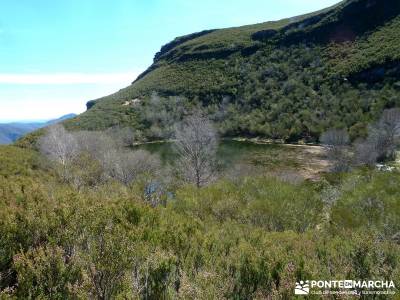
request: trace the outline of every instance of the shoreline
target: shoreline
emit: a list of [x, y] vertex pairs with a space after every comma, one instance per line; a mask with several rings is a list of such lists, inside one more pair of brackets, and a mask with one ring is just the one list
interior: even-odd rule
[[[228, 141], [245, 142], [262, 145], [279, 145], [293, 147], [302, 147], [306, 148], [311, 147], [315, 149], [319, 148], [321, 149], [324, 147], [320, 144], [306, 143], [284, 143], [283, 141], [279, 140], [256, 138], [232, 137], [234, 138], [221, 138], [222, 141]], [[158, 140], [143, 142], [136, 142], [132, 144], [132, 147], [141, 146], [139, 145], [156, 144], [171, 143], [175, 141], [172, 139], [168, 139], [166, 140]]]

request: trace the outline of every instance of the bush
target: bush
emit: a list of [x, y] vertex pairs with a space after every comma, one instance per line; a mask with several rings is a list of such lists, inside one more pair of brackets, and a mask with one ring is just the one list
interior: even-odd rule
[[[92, 189], [77, 190], [57, 180], [57, 176], [37, 169], [33, 153], [27, 150], [9, 151], [13, 147], [0, 147], [0, 159], [0, 165], [5, 166], [0, 175], [0, 298], [105, 299], [269, 299], [292, 299], [295, 282], [300, 280], [342, 278], [400, 280], [400, 248], [395, 236], [400, 231], [399, 190], [399, 174], [366, 170], [337, 175], [332, 180], [315, 183], [305, 182], [292, 184], [268, 177], [221, 180], [201, 189], [191, 186], [179, 186], [165, 207], [152, 207], [142, 200], [142, 191], [112, 180]], [[10, 161], [12, 155], [25, 164], [15, 166]], [[323, 196], [332, 200], [324, 202]]]
[[80, 292], [84, 289], [84, 284], [80, 266], [75, 262], [76, 258], [67, 256], [62, 248], [46, 246], [30, 250], [26, 253], [21, 253], [14, 256], [14, 262], [15, 270], [18, 274], [17, 279], [18, 284], [17, 295], [19, 298], [28, 299], [48, 298], [53, 299], [59, 299], [76, 298]]

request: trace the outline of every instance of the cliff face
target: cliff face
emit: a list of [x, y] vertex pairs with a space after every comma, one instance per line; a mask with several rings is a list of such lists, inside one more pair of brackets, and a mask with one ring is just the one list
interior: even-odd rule
[[[121, 104], [136, 98], [144, 99], [141, 106], [145, 106], [151, 94], [156, 92], [167, 102], [171, 96], [183, 96], [190, 105], [202, 105], [213, 117], [223, 105], [229, 107], [230, 113], [224, 115], [224, 120], [215, 120], [221, 127], [222, 134], [272, 136], [287, 139], [314, 139], [326, 126], [356, 128], [355, 137], [366, 123], [374, 119], [384, 108], [400, 105], [398, 98], [400, 52], [398, 48], [400, 41], [400, 0], [348, 0], [319, 12], [278, 21], [218, 30], [208, 30], [177, 38], [163, 47], [155, 56], [154, 63], [129, 86], [112, 95], [89, 102], [87, 112], [66, 124], [72, 128], [98, 129], [120, 124], [132, 126], [145, 131], [150, 124], [137, 113], [137, 109]], [[353, 108], [358, 112], [355, 116], [349, 116]], [[222, 101], [228, 97], [231, 101], [227, 104]], [[281, 115], [285, 115], [286, 121], [281, 119]]]

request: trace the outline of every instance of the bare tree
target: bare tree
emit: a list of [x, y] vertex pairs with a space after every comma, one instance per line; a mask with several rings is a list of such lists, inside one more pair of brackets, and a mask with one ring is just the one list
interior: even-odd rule
[[55, 162], [60, 166], [59, 171], [60, 176], [65, 180], [68, 180], [70, 175], [71, 175], [69, 171], [72, 163], [79, 155], [79, 146], [76, 140], [72, 134], [68, 133], [62, 125], [58, 124], [52, 126], [48, 128], [46, 133], [39, 141], [39, 148], [42, 154], [43, 154], [51, 160]]
[[320, 140], [321, 141], [323, 145], [325, 145], [329, 147], [343, 146], [347, 146], [349, 143], [349, 136], [345, 130], [331, 129], [322, 134]]
[[47, 129], [46, 134], [40, 139], [39, 143], [39, 147], [42, 153], [49, 157], [51, 160], [56, 161], [62, 165], [66, 165], [70, 161], [77, 155], [78, 149], [76, 141], [73, 136], [66, 131], [62, 125], [53, 125]]
[[103, 153], [102, 144], [99, 139], [100, 133], [92, 132], [67, 132], [62, 125], [56, 125], [49, 128], [46, 134], [41, 139], [39, 143], [41, 152], [52, 161], [55, 162], [54, 167], [63, 181], [67, 182], [79, 190], [86, 186], [96, 186], [104, 181], [103, 170], [99, 153]]
[[400, 108], [392, 108], [384, 111], [379, 121], [368, 128], [368, 137], [364, 140], [357, 141], [354, 146], [354, 160], [357, 165], [363, 165], [374, 166], [377, 161], [391, 160], [395, 160], [396, 156], [396, 149], [400, 143]]
[[91, 187], [96, 186], [110, 179], [114, 179], [128, 185], [140, 175], [156, 176], [160, 168], [161, 164], [157, 157], [145, 151], [141, 150], [134, 152], [126, 149], [126, 144], [120, 142], [120, 136], [112, 136], [112, 132], [91, 132], [87, 131], [67, 132], [62, 125], [57, 125], [49, 128], [47, 133], [40, 141], [40, 148], [42, 153], [48, 157], [51, 161], [56, 162], [55, 168], [59, 173], [61, 178], [74, 186], [78, 189], [89, 186]]
[[73, 134], [75, 138], [78, 142], [80, 146], [80, 152], [84, 152], [92, 158], [100, 162], [104, 166], [108, 164], [113, 162], [113, 159], [116, 155], [118, 148], [115, 140], [108, 135], [103, 132], [78, 131]]
[[112, 127], [106, 131], [106, 134], [112, 138], [118, 146], [123, 147], [130, 147], [134, 144], [135, 140], [135, 135], [133, 129], [129, 127], [123, 127], [115, 126], [117, 127]]
[[331, 129], [321, 135], [320, 140], [324, 146], [326, 150], [327, 155], [332, 164], [332, 171], [337, 172], [341, 172], [346, 171], [350, 168], [349, 145], [350, 140], [347, 131], [343, 130]]
[[365, 140], [364, 142], [364, 140], [358, 141], [354, 144], [354, 162], [356, 165], [363, 166], [363, 165], [368, 166], [373, 166], [376, 164], [379, 154], [377, 149], [376, 148], [375, 143], [371, 143], [369, 139]]
[[394, 160], [396, 156], [396, 148], [400, 142], [400, 108], [392, 108], [384, 111], [379, 121], [374, 125], [369, 128], [369, 133], [368, 142], [374, 145], [379, 156], [378, 158], [381, 160]]
[[105, 167], [105, 171], [108, 175], [108, 176], [128, 185], [140, 176], [147, 177], [145, 176], [155, 177], [158, 173], [161, 167], [161, 163], [158, 157], [154, 155], [152, 155], [148, 152], [143, 150], [139, 150], [134, 152], [130, 151], [117, 151], [113, 160], [111, 164], [109, 164]]
[[74, 173], [76, 183], [82, 183], [81, 186], [96, 186], [104, 182], [110, 178], [106, 172], [106, 171], [114, 162], [117, 156], [117, 148], [114, 140], [108, 135], [103, 132], [78, 131], [71, 133], [79, 145], [79, 158], [74, 161], [75, 172]]
[[[143, 150], [133, 151], [126, 149], [127, 144], [121, 141], [120, 130], [113, 131], [101, 132], [79, 132], [75, 133], [76, 138], [79, 142], [81, 146], [81, 151], [84, 152], [94, 160], [98, 161], [102, 167], [103, 170], [104, 180], [112, 178], [125, 184], [129, 184], [139, 176], [145, 173], [152, 176], [155, 176], [160, 167], [161, 163], [157, 157]], [[116, 132], [116, 136], [112, 135]]]
[[209, 182], [214, 177], [216, 169], [216, 161], [217, 139], [216, 132], [209, 120], [200, 113], [198, 112], [188, 117], [182, 122], [176, 126], [175, 130], [176, 148], [179, 155], [179, 162], [178, 160], [179, 169], [184, 180], [192, 183], [199, 187], [203, 186]]

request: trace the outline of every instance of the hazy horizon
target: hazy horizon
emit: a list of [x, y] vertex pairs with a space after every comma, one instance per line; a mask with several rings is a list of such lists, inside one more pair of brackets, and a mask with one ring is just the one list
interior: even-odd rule
[[77, 114], [72, 112], [73, 113], [66, 113], [52, 118], [46, 119], [27, 119], [15, 120], [9, 119], [11, 120], [4, 119], [0, 120], [0, 125], [9, 124], [22, 124], [41, 123], [45, 123], [49, 121], [55, 120], [70, 114]]

